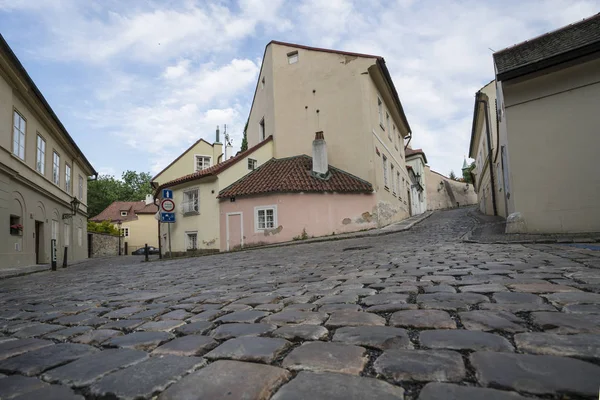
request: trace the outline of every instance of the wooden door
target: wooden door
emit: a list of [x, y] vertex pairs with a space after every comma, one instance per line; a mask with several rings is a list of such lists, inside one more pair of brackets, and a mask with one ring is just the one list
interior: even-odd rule
[[227, 250], [234, 250], [243, 247], [243, 230], [242, 213], [230, 213], [226, 215], [227, 221], [226, 225], [227, 235]]

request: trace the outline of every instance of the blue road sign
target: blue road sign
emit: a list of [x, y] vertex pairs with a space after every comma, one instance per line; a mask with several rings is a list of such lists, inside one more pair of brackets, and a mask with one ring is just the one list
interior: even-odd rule
[[162, 198], [165, 199], [173, 199], [173, 191], [169, 189], [163, 189], [162, 192]]
[[175, 213], [169, 212], [161, 212], [160, 215], [160, 221], [164, 223], [174, 223], [175, 221]]

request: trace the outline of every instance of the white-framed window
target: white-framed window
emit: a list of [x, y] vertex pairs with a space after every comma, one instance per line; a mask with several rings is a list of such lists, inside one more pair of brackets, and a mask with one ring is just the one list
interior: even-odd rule
[[57, 242], [58, 245], [59, 231], [59, 222], [56, 220], [52, 220], [51, 239], [55, 239]]
[[37, 137], [37, 141], [36, 164], [36, 169], [39, 173], [44, 174], [45, 174], [45, 153], [46, 143], [44, 139], [38, 133]]
[[257, 168], [257, 160], [255, 159], [248, 158], [248, 170], [253, 170]]
[[125, 217], [129, 214], [128, 213], [127, 211], [121, 211], [120, 214], [120, 216]]
[[57, 185], [61, 184], [60, 183], [60, 157], [58, 153], [54, 151], [53, 154], [53, 182]]
[[193, 189], [189, 189], [183, 192], [183, 200], [182, 205], [184, 214], [195, 214], [199, 213], [199, 191], [198, 187]]
[[266, 139], [265, 134], [266, 136], [265, 129], [265, 123], [264, 116], [259, 123], [259, 136], [261, 141]]
[[395, 124], [392, 125], [392, 130], [393, 134], [392, 137], [396, 139], [394, 140], [398, 140], [395, 143], [395, 148], [398, 149], [399, 147], [400, 142], [401, 144], [400, 136], [397, 132]]
[[67, 247], [70, 245], [70, 226], [66, 221], [63, 226], [64, 228], [64, 246]]
[[396, 181], [397, 183], [398, 197], [401, 201], [402, 199], [402, 193], [401, 180], [401, 176], [399, 171], [397, 171]]
[[78, 242], [78, 246], [82, 247], [83, 237], [83, 229], [80, 227], [77, 228]]
[[396, 184], [394, 179], [393, 179], [395, 175], [394, 173], [394, 169], [395, 169], [393, 164], [390, 164], [391, 173], [392, 183], [392, 193], [395, 194], [396, 194]]
[[391, 141], [393, 141], [393, 136], [391, 135], [390, 122], [390, 116], [388, 112], [386, 111], [385, 115], [386, 123], [386, 127], [388, 134], [388, 139]]
[[198, 242], [197, 231], [193, 231], [195, 232], [186, 232], [186, 249], [189, 250], [194, 250], [198, 249]]
[[120, 230], [121, 236], [125, 237], [129, 237], [130, 235], [130, 231], [129, 227], [122, 227]]
[[255, 232], [259, 232], [268, 229], [274, 229], [277, 225], [277, 208], [276, 204], [271, 206], [255, 207]]
[[80, 174], [79, 176], [78, 191], [78, 196], [79, 200], [82, 200], [83, 198], [83, 178]]
[[382, 101], [380, 97], [377, 98], [378, 115], [379, 119], [379, 123], [382, 129], [386, 129], [384, 128], [383, 111], [383, 105]]
[[71, 166], [67, 164], [65, 164], [65, 190], [68, 192], [66, 193], [71, 193]]
[[384, 182], [384, 186], [387, 188], [389, 187], [388, 178], [388, 164], [387, 157], [384, 155], [382, 155], [383, 171]]
[[19, 114], [15, 109], [14, 113], [13, 134], [13, 154], [18, 157], [22, 160], [25, 160], [25, 143], [26, 125], [26, 121], [21, 114]]
[[200, 155], [195, 155], [195, 172], [200, 171], [209, 168], [211, 165], [211, 158], [210, 156]]
[[294, 51], [287, 53], [288, 64], [293, 64], [298, 62], [298, 51]]

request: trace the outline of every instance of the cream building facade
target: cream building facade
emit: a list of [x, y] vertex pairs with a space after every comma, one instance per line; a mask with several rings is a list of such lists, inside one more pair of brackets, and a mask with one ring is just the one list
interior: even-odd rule
[[0, 225], [0, 267], [16, 267], [51, 263], [51, 239], [56, 239], [57, 263], [62, 265], [64, 249], [68, 248], [68, 262], [87, 258], [87, 178], [96, 175], [95, 170], [77, 146], [4, 39], [0, 35]]
[[417, 215], [427, 211], [427, 204], [426, 177], [425, 170], [427, 162], [426, 156], [422, 149], [412, 149], [411, 147], [407, 147], [405, 151], [406, 157], [406, 163], [407, 167], [410, 167], [411, 189], [411, 215]]
[[373, 184], [376, 200], [372, 213], [381, 226], [409, 217], [410, 182], [405, 164], [404, 139], [412, 133], [383, 57], [309, 47], [301, 45], [272, 41], [266, 47], [246, 131], [249, 146], [256, 145], [269, 136], [273, 136], [273, 158], [282, 158], [311, 153], [312, 138], [315, 132], [322, 131], [327, 139], [329, 163], [335, 167], [348, 172]]

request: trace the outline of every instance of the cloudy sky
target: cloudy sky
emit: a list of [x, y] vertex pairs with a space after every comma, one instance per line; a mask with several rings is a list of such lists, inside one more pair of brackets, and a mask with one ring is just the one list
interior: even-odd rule
[[88, 158], [100, 173], [118, 175], [128, 169], [156, 173], [200, 137], [213, 141], [215, 126], [227, 124], [237, 149], [240, 145], [243, 126], [248, 115], [265, 45], [272, 39], [314, 46], [381, 55], [386, 60], [414, 133], [413, 146], [425, 148], [432, 169], [446, 174], [459, 171], [469, 143], [474, 92], [493, 79], [492, 52], [600, 12], [600, 0], [484, 0], [238, 0], [0, 0], [0, 31]]

